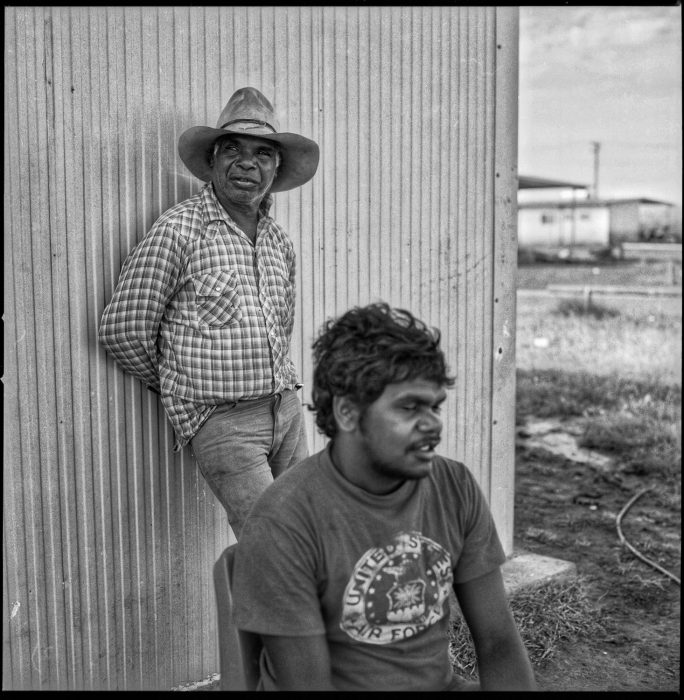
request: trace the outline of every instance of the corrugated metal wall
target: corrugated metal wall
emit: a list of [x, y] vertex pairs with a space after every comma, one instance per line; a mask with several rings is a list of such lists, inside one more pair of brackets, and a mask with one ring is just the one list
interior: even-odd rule
[[[172, 434], [157, 398], [118, 370], [97, 344], [97, 327], [126, 255], [163, 210], [199, 188], [177, 157], [177, 136], [190, 125], [214, 124], [223, 105], [236, 88], [252, 84], [274, 100], [283, 128], [309, 135], [321, 145], [321, 166], [314, 180], [298, 190], [276, 195], [276, 215], [295, 241], [299, 264], [299, 291], [293, 356], [308, 389], [310, 342], [323, 321], [353, 305], [383, 299], [408, 308], [441, 330], [458, 383], [445, 408], [448, 425], [443, 451], [468, 463], [489, 495], [507, 550], [512, 544], [516, 108], [517, 82], [517, 9], [487, 7], [13, 7], [5, 9], [5, 305], [3, 689], [165, 689], [218, 671], [211, 565], [233, 534], [187, 453], [172, 454]], [[324, 445], [308, 416], [312, 451]]]

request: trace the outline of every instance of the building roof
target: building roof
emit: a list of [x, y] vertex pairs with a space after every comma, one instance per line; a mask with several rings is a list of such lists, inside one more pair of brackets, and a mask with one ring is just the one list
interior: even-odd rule
[[518, 189], [531, 189], [554, 188], [588, 189], [587, 185], [538, 177], [519, 175], [518, 180]]
[[518, 209], [570, 209], [593, 208], [605, 208], [610, 206], [609, 202], [602, 200], [583, 199], [579, 201], [565, 200], [541, 200], [526, 202], [518, 202]]
[[626, 203], [651, 204], [664, 205], [671, 206], [675, 206], [673, 203], [665, 201], [648, 198], [640, 197], [631, 197], [629, 198], [611, 199], [605, 200], [607, 205]]
[[583, 199], [578, 201], [566, 200], [534, 201], [518, 203], [518, 209], [535, 208], [544, 208], [548, 209], [557, 208], [561, 208], [565, 209], [570, 208], [587, 208], [608, 207], [621, 204], [651, 204], [672, 207], [676, 205], [665, 201], [646, 198], [634, 198], [614, 199]]

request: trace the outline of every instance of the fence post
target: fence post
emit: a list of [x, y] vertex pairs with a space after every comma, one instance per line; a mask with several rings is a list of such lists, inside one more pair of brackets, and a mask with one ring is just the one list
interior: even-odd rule
[[667, 260], [666, 269], [666, 283], [671, 286], [674, 286], [676, 283], [675, 264], [674, 260]]

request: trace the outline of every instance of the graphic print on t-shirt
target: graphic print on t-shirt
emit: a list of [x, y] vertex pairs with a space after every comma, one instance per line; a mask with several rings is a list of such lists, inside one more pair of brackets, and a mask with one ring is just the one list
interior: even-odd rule
[[441, 619], [446, 613], [446, 601], [452, 586], [453, 578], [450, 554], [440, 545], [416, 532], [401, 532], [386, 546], [372, 548], [363, 554], [356, 564], [345, 590], [340, 624], [340, 628], [353, 639], [372, 644], [391, 644], [417, 635]]

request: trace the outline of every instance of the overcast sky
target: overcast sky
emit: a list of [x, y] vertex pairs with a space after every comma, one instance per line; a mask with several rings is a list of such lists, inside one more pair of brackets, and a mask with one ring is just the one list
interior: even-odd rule
[[649, 197], [682, 204], [682, 100], [681, 7], [667, 6], [529, 6], [520, 8], [519, 121], [519, 174], [566, 180], [592, 186], [594, 181], [594, 159], [592, 141], [600, 144], [598, 160], [598, 190], [601, 197]]

